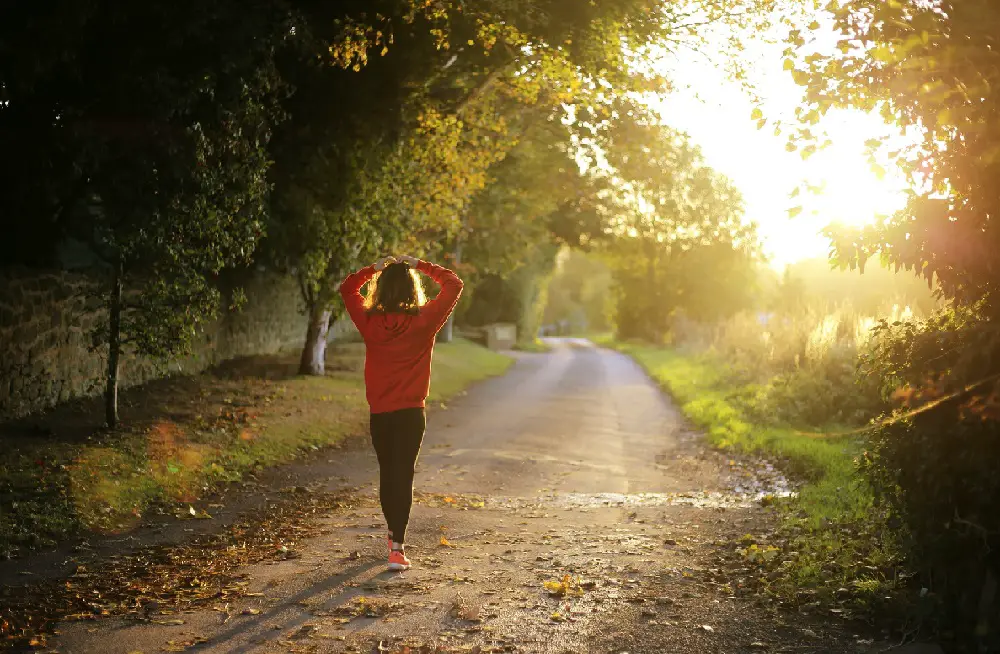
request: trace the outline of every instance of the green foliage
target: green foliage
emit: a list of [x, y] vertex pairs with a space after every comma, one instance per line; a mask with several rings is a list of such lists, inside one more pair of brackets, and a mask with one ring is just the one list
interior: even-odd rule
[[729, 181], [704, 164], [698, 149], [682, 134], [654, 123], [622, 120], [610, 130], [606, 157], [610, 167], [615, 206], [609, 229], [614, 238], [606, 243], [618, 290], [616, 325], [620, 337], [660, 341], [669, 333], [671, 320], [681, 312], [695, 319], [714, 320], [748, 306], [752, 296], [757, 243], [754, 224], [744, 221], [742, 199]]
[[[854, 268], [877, 254], [894, 267], [912, 270], [934, 285], [953, 307], [921, 324], [882, 325], [882, 343], [865, 364], [872, 378], [888, 393], [897, 390], [906, 408], [927, 407], [912, 418], [901, 418], [873, 434], [865, 468], [885, 503], [906, 526], [912, 563], [921, 571], [924, 584], [942, 601], [944, 626], [955, 630], [967, 651], [991, 651], [1000, 647], [1000, 622], [995, 595], [1000, 566], [996, 558], [996, 505], [998, 488], [996, 468], [984, 462], [995, 454], [1000, 426], [995, 410], [1000, 340], [997, 287], [1000, 275], [994, 263], [1000, 231], [995, 222], [1000, 196], [994, 180], [1000, 170], [1000, 128], [994, 118], [1000, 99], [994, 80], [998, 70], [994, 37], [1000, 24], [1000, 8], [982, 0], [942, 2], [858, 0], [833, 7], [841, 38], [841, 55], [803, 57], [796, 80], [806, 87], [807, 116], [814, 118], [838, 106], [880, 111], [886, 120], [919, 137], [916, 144], [890, 154], [914, 183], [906, 208], [884, 222], [860, 229], [831, 228], [838, 261]], [[809, 50], [801, 36], [797, 45]]]
[[985, 181], [994, 178], [1000, 161], [994, 153], [1000, 152], [1000, 132], [988, 117], [1000, 98], [988, 80], [995, 66], [991, 34], [1000, 21], [998, 8], [983, 2], [945, 3], [939, 7], [916, 1], [889, 2], [859, 1], [840, 6], [835, 13], [844, 55], [807, 57], [808, 65], [798, 78], [805, 87], [810, 114], [821, 114], [838, 107], [879, 109], [887, 120], [923, 138], [903, 151], [890, 153], [915, 183], [906, 208], [885, 222], [862, 228], [831, 227], [836, 256], [843, 265], [860, 267], [877, 254], [893, 267], [912, 270], [937, 288], [943, 298], [982, 317], [970, 327], [965, 346], [945, 367], [937, 364], [942, 351], [928, 356], [928, 375], [947, 372], [943, 380], [949, 390], [959, 389], [993, 372], [991, 353], [997, 348], [998, 334], [984, 326], [998, 314], [994, 289], [998, 277], [991, 264], [997, 235], [990, 219], [1000, 198], [995, 185]]
[[[225, 267], [248, 262], [260, 234], [267, 193], [268, 137], [277, 117], [277, 98], [284, 92], [274, 64], [273, 51], [285, 38], [288, 28], [281, 11], [266, 2], [247, 8], [237, 2], [220, 2], [207, 9], [185, 2], [169, 4], [121, 4], [95, 1], [75, 4], [64, 13], [46, 7], [21, 5], [7, 11], [1, 41], [16, 50], [5, 54], [0, 79], [5, 94], [0, 107], [0, 127], [7, 147], [2, 172], [7, 181], [21, 187], [19, 194], [4, 193], [4, 211], [22, 211], [24, 221], [39, 218], [50, 225], [54, 236], [71, 236], [84, 244], [108, 279], [102, 290], [110, 315], [94, 339], [108, 348], [108, 424], [117, 421], [115, 400], [119, 349], [160, 358], [181, 353], [190, 346], [199, 324], [215, 316], [221, 300], [213, 279]], [[73, 37], [62, 40], [68, 25], [73, 25]]]
[[[567, 16], [559, 3], [537, 12], [522, 3], [382, 3], [354, 3], [339, 8], [335, 21], [323, 5], [303, 12], [306, 53], [285, 65], [297, 91], [286, 105], [292, 119], [278, 136], [272, 250], [277, 261], [299, 275], [310, 312], [310, 342], [324, 335], [338, 284], [349, 269], [397, 247], [441, 258], [471, 231], [500, 233], [504, 223], [491, 223], [469, 204], [491, 181], [486, 173], [506, 156], [520, 136], [548, 120], [558, 124], [563, 104], [585, 97], [607, 103], [593, 86], [585, 88], [581, 81], [603, 75], [623, 83], [615, 91], [625, 93], [640, 76], [623, 75], [628, 65], [617, 38], [610, 48], [603, 38], [613, 33], [635, 46], [652, 38], [647, 17], [638, 17], [646, 3], [609, 3]], [[489, 258], [502, 259], [525, 238], [518, 230], [507, 230], [512, 245]], [[330, 67], [315, 64], [332, 41]], [[492, 189], [507, 188], [507, 201], [513, 197], [512, 190], [502, 182], [489, 184]], [[484, 272], [496, 272], [495, 261], [480, 261]], [[570, 132], [561, 127], [564, 160]], [[510, 167], [496, 171], [497, 178], [510, 177]], [[502, 200], [491, 198], [483, 202], [498, 209]], [[531, 156], [523, 152], [521, 161], [527, 169]], [[557, 146], [549, 138], [540, 152]]]
[[726, 371], [733, 383], [752, 385], [752, 396], [761, 401], [760, 412], [752, 406], [747, 409], [754, 419], [776, 419], [787, 424], [832, 424], [861, 425], [879, 413], [883, 405], [879, 385], [867, 376], [859, 380], [856, 370], [859, 356], [866, 353], [871, 341], [870, 329], [876, 322], [873, 317], [861, 315], [846, 306], [828, 314], [806, 309], [787, 314], [742, 313], [712, 327], [699, 324], [680, 324], [675, 340], [679, 346], [700, 351], [709, 350], [727, 362]]
[[[976, 309], [943, 311], [925, 322], [881, 323], [876, 346], [861, 367], [887, 398], [902, 399], [903, 406], [889, 423], [870, 433], [862, 466], [880, 498], [902, 523], [908, 555], [922, 573], [921, 583], [931, 591], [942, 629], [955, 629], [968, 650], [985, 645], [989, 650], [1000, 644], [1000, 636], [988, 590], [1000, 571], [996, 556], [1000, 531], [996, 507], [1000, 499], [1000, 476], [993, 461], [1000, 442], [995, 399], [970, 388], [968, 393], [950, 394], [945, 379], [950, 366], [958, 366], [966, 349], [975, 348], [980, 330], [987, 329]], [[901, 413], [909, 408], [918, 410], [913, 415]]]
[[861, 315], [879, 315], [893, 305], [908, 307], [918, 315], [930, 315], [939, 304], [932, 289], [916, 275], [906, 271], [895, 271], [875, 258], [867, 262], [862, 273], [833, 266], [826, 257], [800, 261], [789, 265], [778, 288], [772, 290], [774, 296], [769, 308], [781, 312], [793, 312], [798, 309], [829, 311], [847, 305]]
[[543, 322], [548, 325], [567, 320], [574, 332], [581, 333], [589, 331], [606, 331], [611, 328], [614, 304], [612, 274], [607, 265], [597, 256], [583, 252], [566, 249], [561, 254], [557, 264], [557, 269], [548, 287], [548, 295]]
[[480, 327], [497, 322], [517, 323], [520, 316], [521, 306], [517, 291], [509, 282], [499, 275], [495, 274], [489, 274], [478, 279], [474, 287], [471, 299], [465, 303], [465, 309], [461, 315], [462, 323], [474, 327]]
[[[924, 137], [917, 145], [897, 154], [896, 160], [913, 179], [915, 189], [906, 208], [886, 223], [859, 229], [834, 229], [835, 248], [845, 263], [859, 266], [873, 254], [883, 254], [889, 261], [937, 282], [944, 294], [969, 305], [988, 293], [992, 275], [982, 264], [992, 257], [995, 226], [982, 218], [993, 213], [999, 198], [995, 185], [984, 182], [996, 174], [1000, 160], [1000, 133], [990, 117], [1000, 97], [989, 80], [997, 68], [992, 37], [1000, 21], [1000, 9], [981, 1], [930, 4], [914, 0], [889, 3], [866, 0], [843, 4], [835, 13], [844, 54], [809, 57], [805, 73], [799, 78], [806, 86], [809, 113], [822, 114], [838, 106], [880, 111], [887, 121]], [[881, 145], [872, 142], [873, 152]]]
[[[814, 433], [804, 433], [773, 418], [767, 399], [757, 396], [755, 386], [736, 383], [725, 358], [715, 354], [686, 354], [670, 349], [619, 343], [614, 346], [634, 357], [679, 403], [685, 416], [705, 431], [711, 445], [735, 453], [760, 455], [778, 462], [781, 468], [801, 483], [795, 496], [788, 498], [765, 498], [765, 503], [776, 506], [782, 521], [779, 529], [764, 546], [748, 541], [741, 555], [757, 567], [757, 577], [745, 580], [750, 587], [794, 606], [818, 601], [847, 607], [853, 611], [884, 610], [884, 596], [896, 589], [900, 565], [899, 549], [885, 525], [884, 515], [876, 509], [872, 487], [858, 473], [855, 461], [863, 449], [859, 438], [826, 438]], [[798, 418], [793, 426], [815, 432], [825, 426]]]
[[524, 136], [502, 161], [492, 168], [489, 184], [473, 199], [461, 233], [462, 256], [471, 293], [471, 305], [459, 317], [470, 324], [484, 324], [500, 319], [518, 324], [520, 338], [531, 343], [541, 323], [548, 277], [553, 270], [560, 247], [590, 239], [602, 226], [588, 210], [598, 203], [602, 182], [583, 171], [573, 157], [571, 128], [557, 119], [540, 118], [525, 127]]

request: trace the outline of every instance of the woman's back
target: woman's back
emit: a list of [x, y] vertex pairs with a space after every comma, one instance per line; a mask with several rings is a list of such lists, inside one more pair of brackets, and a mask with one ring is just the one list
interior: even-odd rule
[[[370, 266], [348, 277], [340, 288], [348, 311], [366, 344], [365, 380], [367, 399], [373, 414], [424, 406], [429, 389], [433, 348], [436, 335], [447, 320], [461, 295], [463, 284], [454, 272], [424, 261], [416, 261], [413, 269], [423, 273], [441, 285], [441, 290], [433, 300], [422, 306], [408, 306], [396, 311], [385, 311], [377, 296], [379, 290], [394, 298], [404, 294], [393, 288], [376, 288], [376, 299], [367, 303], [360, 291], [376, 274], [375, 266]], [[406, 279], [397, 270], [391, 271], [386, 267], [386, 279]], [[419, 296], [419, 292], [414, 292], [413, 297]]]

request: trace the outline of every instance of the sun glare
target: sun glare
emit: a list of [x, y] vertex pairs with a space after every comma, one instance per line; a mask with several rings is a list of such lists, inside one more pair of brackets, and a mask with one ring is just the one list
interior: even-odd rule
[[[782, 46], [772, 47], [765, 43], [753, 47], [752, 82], [762, 104], [756, 105], [737, 82], [732, 81], [721, 63], [695, 57], [679, 58], [663, 65], [663, 73], [674, 82], [675, 91], [650, 101], [667, 125], [686, 131], [703, 152], [707, 163], [729, 177], [744, 195], [748, 219], [757, 223], [765, 254], [777, 269], [801, 259], [826, 256], [830, 242], [821, 234], [824, 227], [835, 222], [858, 226], [869, 224], [904, 207], [906, 179], [885, 160], [877, 161], [882, 171], [871, 164], [865, 142], [874, 139], [891, 144], [902, 138], [878, 116], [855, 111], [830, 112], [813, 131], [829, 138], [830, 144], [806, 159], [798, 152], [786, 150], [788, 128], [795, 124], [795, 108], [801, 103], [802, 91], [782, 67]], [[760, 130], [752, 114], [759, 107], [768, 123]], [[777, 135], [775, 125], [783, 126]]]
[[872, 165], [865, 147], [865, 141], [884, 127], [878, 117], [846, 112], [822, 125], [833, 144], [802, 163], [803, 184], [812, 191], [804, 191], [800, 196], [803, 208], [824, 224], [834, 222], [856, 226], [871, 224], [881, 216], [890, 215], [903, 207], [906, 200], [905, 190], [907, 186], [902, 174], [887, 161], [877, 162], [878, 168]]

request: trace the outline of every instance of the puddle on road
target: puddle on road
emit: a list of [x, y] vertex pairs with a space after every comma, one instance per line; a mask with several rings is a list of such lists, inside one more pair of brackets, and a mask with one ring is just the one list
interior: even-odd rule
[[728, 508], [748, 508], [758, 503], [765, 497], [789, 497], [794, 493], [788, 489], [772, 492], [757, 492], [753, 493], [708, 491], [675, 493], [552, 493], [529, 498], [494, 498], [487, 502], [487, 506], [509, 509], [541, 508], [556, 508], [581, 509], [611, 507], [643, 507], [681, 505], [707, 509]]
[[763, 461], [747, 461], [729, 460], [729, 472], [724, 491], [692, 491], [663, 493], [651, 492], [627, 493], [608, 492], [598, 493], [560, 492], [553, 491], [530, 498], [494, 498], [487, 502], [487, 506], [511, 509], [544, 509], [548, 508], [583, 509], [610, 507], [649, 507], [678, 505], [704, 509], [722, 509], [749, 508], [767, 499], [788, 498], [796, 494], [792, 483], [770, 463]]

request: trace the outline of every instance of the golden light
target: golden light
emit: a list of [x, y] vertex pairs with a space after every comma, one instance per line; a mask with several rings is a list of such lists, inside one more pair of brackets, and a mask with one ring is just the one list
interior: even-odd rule
[[[660, 64], [661, 72], [674, 82], [674, 92], [649, 101], [660, 114], [664, 123], [689, 133], [692, 141], [701, 147], [707, 163], [731, 179], [744, 196], [748, 219], [756, 222], [764, 251], [776, 269], [803, 259], [826, 256], [830, 245], [821, 232], [832, 221], [861, 226], [895, 212], [905, 204], [906, 181], [885, 157], [877, 162], [883, 170], [874, 170], [865, 143], [873, 139], [896, 148], [903, 139], [877, 115], [853, 111], [831, 111], [812, 131], [828, 138], [831, 144], [807, 158], [786, 149], [789, 134], [796, 128], [795, 108], [802, 104], [802, 91], [783, 68], [782, 44], [760, 42], [748, 50], [750, 78], [758, 99], [753, 101], [738, 82], [732, 81], [722, 62], [696, 57], [678, 57]], [[758, 109], [767, 121], [763, 129], [757, 128]]]
[[802, 173], [805, 185], [815, 191], [802, 193], [800, 198], [803, 208], [824, 225], [833, 222], [856, 226], [861, 226], [874, 223], [879, 217], [893, 214], [905, 205], [907, 184], [903, 174], [886, 159], [872, 163], [865, 144], [872, 134], [887, 129], [878, 117], [855, 112], [842, 112], [833, 116], [823, 126], [832, 144], [803, 162]]

